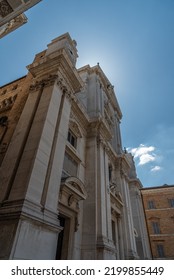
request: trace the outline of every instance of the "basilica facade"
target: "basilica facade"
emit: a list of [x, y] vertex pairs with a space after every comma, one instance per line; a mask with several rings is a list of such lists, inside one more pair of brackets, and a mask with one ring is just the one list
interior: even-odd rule
[[0, 87], [0, 259], [67, 259], [71, 260], [122, 259], [151, 259], [151, 255], [141, 195], [142, 184], [137, 177], [132, 155], [122, 149], [120, 126], [122, 114], [112, 85], [99, 65], [92, 67], [87, 65], [79, 69], [76, 68], [76, 61], [78, 56], [76, 42], [66, 33], [48, 43], [47, 49], [36, 55], [32, 64], [28, 65], [28, 74], [10, 83]]

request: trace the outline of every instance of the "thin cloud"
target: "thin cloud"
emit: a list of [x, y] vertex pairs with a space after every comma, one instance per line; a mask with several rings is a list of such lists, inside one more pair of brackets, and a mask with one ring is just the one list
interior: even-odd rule
[[139, 162], [137, 163], [140, 165], [144, 165], [150, 162], [154, 162], [157, 158], [156, 154], [155, 154], [152, 152], [156, 149], [155, 148], [154, 146], [146, 146], [142, 144], [140, 144], [140, 146], [136, 148], [129, 149], [129, 153], [130, 151], [134, 157], [138, 159]]
[[157, 172], [161, 170], [163, 168], [159, 166], [155, 166], [151, 168], [151, 172]]

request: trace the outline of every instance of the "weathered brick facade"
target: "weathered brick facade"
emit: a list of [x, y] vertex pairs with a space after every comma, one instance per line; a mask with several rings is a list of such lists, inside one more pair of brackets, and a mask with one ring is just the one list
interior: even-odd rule
[[174, 185], [170, 186], [164, 185], [164, 186], [142, 189], [141, 192], [142, 193], [145, 212], [152, 251], [153, 259], [174, 259]]
[[29, 75], [22, 77], [21, 78], [10, 83], [2, 87], [0, 87], [0, 114], [1, 118], [6, 116], [6, 124], [2, 125], [1, 124], [0, 133], [0, 164], [1, 164], [9, 144], [14, 131], [18, 121], [21, 114], [27, 98], [29, 90], [29, 86], [31, 82], [31, 76], [29, 73]]

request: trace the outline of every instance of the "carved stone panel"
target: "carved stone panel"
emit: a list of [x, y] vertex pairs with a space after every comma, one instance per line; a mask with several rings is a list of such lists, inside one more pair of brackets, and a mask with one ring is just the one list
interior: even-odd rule
[[3, 16], [3, 18], [7, 16], [8, 15], [13, 12], [13, 9], [12, 8], [6, 0], [4, 0], [0, 2], [0, 14], [2, 18]]
[[23, 14], [22, 14], [18, 16], [13, 19], [12, 19], [8, 22], [0, 27], [0, 38], [1, 38], [6, 35], [15, 30], [27, 22], [27, 17]]

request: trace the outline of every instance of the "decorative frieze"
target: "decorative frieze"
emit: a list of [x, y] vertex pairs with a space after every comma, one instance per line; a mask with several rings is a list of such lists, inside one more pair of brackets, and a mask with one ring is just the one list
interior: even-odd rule
[[50, 86], [54, 84], [56, 79], [58, 78], [58, 75], [49, 75], [48, 77], [41, 80], [37, 80], [35, 83], [31, 84], [29, 90], [32, 91], [36, 91], [43, 87], [44, 86]]
[[24, 24], [27, 23], [27, 18], [24, 14], [20, 14], [20, 15], [13, 19], [8, 22], [1, 27], [0, 28], [0, 38], [1, 38], [6, 35], [15, 30]]
[[40, 80], [36, 80], [35, 83], [31, 84], [29, 88], [29, 91], [32, 92], [40, 90], [41, 88], [51, 86], [55, 84], [53, 83], [57, 83], [58, 86], [61, 90], [71, 102], [73, 99], [73, 95], [71, 91], [67, 85], [66, 84], [63, 78], [58, 75], [50, 75], [46, 78], [44, 78]]
[[3, 16], [3, 18], [7, 16], [14, 11], [13, 10], [12, 8], [6, 0], [2, 0], [0, 3], [0, 14], [2, 18]]

